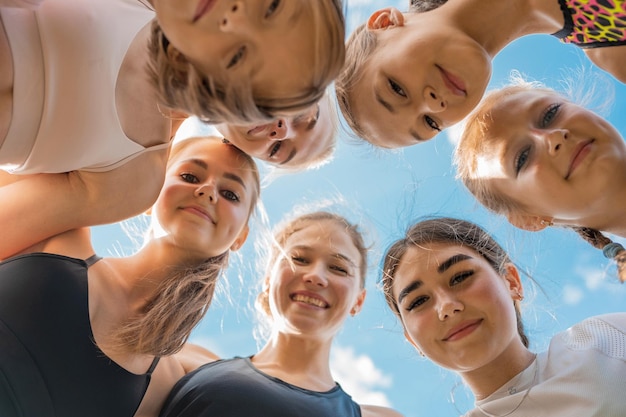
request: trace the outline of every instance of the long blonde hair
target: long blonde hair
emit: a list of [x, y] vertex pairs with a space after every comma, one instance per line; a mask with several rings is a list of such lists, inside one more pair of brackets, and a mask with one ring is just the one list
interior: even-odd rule
[[[204, 316], [211, 303], [217, 280], [228, 263], [229, 251], [208, 259], [196, 266], [190, 267], [182, 267], [161, 282], [154, 295], [147, 303], [140, 314], [130, 318], [112, 334], [112, 342], [109, 348], [119, 351], [158, 356], [170, 355], [179, 351], [187, 340], [192, 330]], [[253, 211], [259, 197], [260, 181], [257, 167], [253, 159], [232, 145], [224, 143], [224, 146], [231, 146], [252, 170], [254, 182], [249, 217]], [[208, 140], [223, 141], [217, 137], [186, 139], [175, 145], [170, 154], [168, 166], [175, 162], [177, 156], [184, 149], [195, 143]]]

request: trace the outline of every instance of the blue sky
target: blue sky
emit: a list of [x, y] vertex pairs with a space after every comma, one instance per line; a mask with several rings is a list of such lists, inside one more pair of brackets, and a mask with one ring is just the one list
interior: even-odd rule
[[[398, 237], [413, 220], [425, 215], [449, 215], [475, 221], [490, 230], [511, 254], [518, 265], [532, 276], [537, 285], [525, 278], [527, 296], [524, 302], [525, 321], [534, 350], [543, 350], [553, 334], [589, 316], [609, 312], [622, 311], [626, 295], [626, 286], [618, 283], [613, 270], [601, 254], [568, 230], [556, 229], [538, 233], [526, 233], [509, 226], [503, 219], [486, 213], [454, 178], [455, 173], [451, 163], [452, 145], [447, 134], [442, 134], [433, 141], [401, 151], [374, 151], [371, 147], [356, 144], [342, 133], [333, 162], [318, 170], [279, 177], [262, 190], [262, 198], [269, 224], [273, 225], [296, 207], [306, 210], [329, 207], [362, 224], [373, 244], [368, 279], [368, 296], [361, 314], [348, 320], [334, 347], [332, 366], [335, 377], [357, 401], [392, 406], [408, 417], [429, 416], [457, 416], [471, 406], [471, 399], [457, 376], [422, 359], [404, 339], [401, 327], [385, 304], [378, 287], [380, 256], [390, 242]], [[228, 272], [205, 319], [193, 333], [192, 340], [225, 357], [252, 354], [257, 348], [253, 333], [255, 322], [253, 304], [263, 272], [257, 267], [253, 235], [232, 262]], [[580, 50], [546, 35], [537, 35], [520, 39], [509, 46], [495, 58], [491, 88], [504, 85], [511, 70], [515, 69], [556, 89], [563, 76], [585, 68], [587, 79], [594, 80], [600, 76], [599, 70], [594, 69]], [[94, 228], [94, 239], [98, 253], [107, 256], [131, 253], [135, 248], [118, 224]], [[403, 9], [408, 1], [351, 0], [347, 20], [349, 29], [364, 21], [372, 10], [390, 5]], [[626, 131], [626, 86], [612, 82], [616, 99], [608, 117], [621, 133]], [[259, 215], [252, 225], [254, 231], [262, 231], [264, 223]], [[454, 391], [455, 404], [449, 399]]]

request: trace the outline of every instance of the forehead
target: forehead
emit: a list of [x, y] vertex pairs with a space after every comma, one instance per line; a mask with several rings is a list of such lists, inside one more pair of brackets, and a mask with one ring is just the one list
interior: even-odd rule
[[307, 220], [293, 233], [285, 240], [285, 248], [297, 246], [304, 246], [333, 253], [339, 253], [349, 258], [358, 265], [360, 259], [360, 255], [358, 250], [353, 242], [352, 238], [346, 230], [344, 226], [334, 220]]
[[411, 279], [424, 273], [429, 273], [436, 272], [441, 265], [452, 256], [460, 254], [467, 255], [474, 259], [483, 260], [483, 257], [476, 251], [466, 246], [452, 243], [430, 243], [417, 246], [414, 245], [410, 246], [402, 257], [396, 269], [395, 282], [400, 282], [407, 279]]
[[260, 97], [292, 97], [296, 94], [301, 94], [310, 88], [315, 67], [316, 36], [325, 34], [325, 31], [317, 29], [313, 20], [305, 10], [302, 1], [285, 1], [286, 13], [281, 18], [281, 24], [275, 26], [273, 30], [264, 31], [259, 35], [254, 47], [258, 53], [257, 60], [251, 70], [250, 76], [254, 95]]
[[179, 151], [174, 157], [173, 165], [177, 165], [191, 159], [201, 160], [209, 166], [217, 166], [227, 168], [231, 170], [239, 170], [246, 173], [251, 173], [252, 168], [247, 160], [241, 154], [241, 152], [231, 145], [225, 144], [218, 140], [208, 139], [206, 140], [199, 140], [189, 144]]

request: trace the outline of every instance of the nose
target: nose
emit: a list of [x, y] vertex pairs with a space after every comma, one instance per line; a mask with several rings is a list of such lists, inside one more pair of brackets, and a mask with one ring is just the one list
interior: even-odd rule
[[218, 195], [217, 191], [217, 187], [215, 186], [214, 182], [206, 182], [198, 186], [194, 192], [194, 195], [199, 198], [208, 198], [209, 202], [213, 204], [217, 202]]
[[246, 11], [244, 7], [244, 2], [240, 0], [238, 1], [234, 1], [226, 10], [222, 16], [220, 23], [220, 30], [224, 32], [233, 32], [239, 29], [244, 29], [249, 26]]
[[447, 107], [447, 102], [442, 95], [437, 93], [432, 87], [426, 87], [424, 90], [424, 101], [426, 110], [432, 113], [438, 113], [444, 111]]
[[438, 316], [440, 321], [444, 321], [454, 315], [464, 310], [464, 305], [459, 300], [452, 296], [447, 295], [440, 297], [438, 305]]
[[290, 131], [288, 123], [283, 119], [279, 119], [274, 121], [273, 125], [267, 131], [267, 138], [270, 140], [283, 140], [288, 137], [289, 131]]
[[548, 152], [551, 156], [555, 156], [561, 148], [563, 144], [568, 138], [569, 134], [567, 130], [563, 129], [552, 129], [544, 132], [544, 136], [546, 143], [548, 147]]
[[326, 287], [328, 284], [326, 273], [326, 268], [323, 262], [315, 262], [310, 264], [306, 271], [304, 273], [302, 277], [304, 281], [319, 287]]

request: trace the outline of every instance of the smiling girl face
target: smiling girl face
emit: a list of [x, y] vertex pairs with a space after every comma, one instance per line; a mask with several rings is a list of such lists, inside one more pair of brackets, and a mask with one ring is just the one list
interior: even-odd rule
[[[480, 181], [494, 193], [511, 202], [527, 215], [544, 216], [560, 220], [575, 222], [589, 215], [622, 185], [615, 177], [626, 178], [626, 147], [620, 134], [604, 119], [594, 113], [568, 101], [556, 93], [537, 89], [523, 89], [499, 98], [491, 108], [484, 111], [482, 133], [472, 138], [463, 137], [456, 156], [460, 164], [475, 166], [469, 177], [473, 180]], [[464, 144], [474, 141], [473, 145]]]
[[458, 372], [471, 371], [486, 365], [499, 356], [509, 347], [522, 345], [515, 326], [517, 321], [513, 298], [521, 289], [519, 277], [514, 269], [508, 269], [503, 277], [477, 252], [465, 246], [453, 244], [433, 243], [409, 247], [402, 257], [395, 270], [392, 292], [408, 340], [427, 357], [439, 365]]
[[267, 282], [269, 294], [269, 305], [275, 329], [280, 332], [324, 339], [331, 338], [338, 332], [348, 314], [354, 314], [359, 311], [365, 296], [365, 291], [362, 286], [361, 256], [350, 235], [333, 220], [309, 220], [290, 235], [282, 246], [283, 253], [276, 261]]

